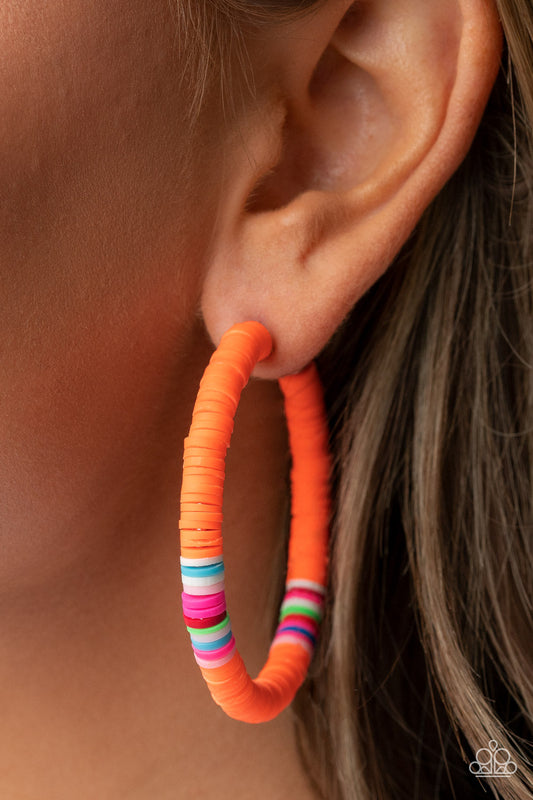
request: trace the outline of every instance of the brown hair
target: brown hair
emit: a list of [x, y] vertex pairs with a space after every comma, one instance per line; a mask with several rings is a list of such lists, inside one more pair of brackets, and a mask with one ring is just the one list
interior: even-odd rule
[[[318, 792], [328, 800], [386, 800], [485, 796], [488, 786], [496, 796], [526, 800], [533, 790], [533, 395], [533, 8], [528, 0], [497, 0], [507, 45], [502, 67], [474, 143], [463, 164], [425, 213], [406, 247], [377, 284], [362, 298], [319, 360], [331, 422], [336, 504], [332, 544], [332, 570], [328, 610], [312, 671], [294, 705], [302, 753]], [[213, 42], [229, 20], [232, 32], [243, 18], [262, 24], [316, 6], [316, 2], [255, 2], [216, 0], [205, 19], [219, 16], [206, 41]], [[467, 766], [492, 739], [508, 750], [517, 770], [505, 778], [476, 779]]]

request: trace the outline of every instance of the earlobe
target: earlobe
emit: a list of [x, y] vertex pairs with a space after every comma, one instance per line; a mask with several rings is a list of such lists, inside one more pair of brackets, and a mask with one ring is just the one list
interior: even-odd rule
[[[233, 199], [233, 214], [222, 218], [214, 255], [206, 276], [201, 308], [215, 344], [233, 322], [255, 318], [269, 327], [275, 341], [275, 353], [255, 373], [271, 378], [300, 369], [319, 352], [356, 302], [390, 264], [426, 208], [463, 159], [471, 143], [498, 70], [501, 38], [496, 12], [483, 0], [443, 0], [439, 4], [420, 0], [365, 0], [342, 9], [326, 45], [320, 34], [324, 26], [320, 10], [308, 24], [317, 26], [316, 38], [308, 34], [299, 58], [306, 81], [293, 78], [298, 66], [298, 51], [288, 35], [284, 49], [276, 42], [275, 55], [283, 63], [272, 62], [272, 82], [292, 72], [293, 93], [278, 85], [278, 95], [285, 96], [285, 123], [277, 132], [280, 157], [276, 165], [251, 180], [249, 158], [236, 172], [248, 179], [248, 191]], [[323, 9], [331, 26], [331, 3]], [[313, 48], [314, 69], [309, 71], [310, 52]], [[266, 133], [256, 130], [259, 141]]]

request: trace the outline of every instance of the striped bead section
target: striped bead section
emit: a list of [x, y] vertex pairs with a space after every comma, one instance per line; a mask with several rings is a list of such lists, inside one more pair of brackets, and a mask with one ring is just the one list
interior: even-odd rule
[[311, 656], [316, 643], [319, 627], [323, 614], [325, 588], [319, 584], [304, 580], [300, 581], [293, 579], [287, 584], [285, 595], [281, 606], [278, 626], [271, 647], [288, 642], [300, 644]]
[[216, 668], [228, 662], [235, 652], [235, 640], [232, 634], [230, 620], [227, 613], [224, 586], [224, 566], [222, 556], [203, 558], [180, 558], [183, 589], [182, 598], [184, 619], [190, 636], [195, 658], [199, 665], [206, 668]]

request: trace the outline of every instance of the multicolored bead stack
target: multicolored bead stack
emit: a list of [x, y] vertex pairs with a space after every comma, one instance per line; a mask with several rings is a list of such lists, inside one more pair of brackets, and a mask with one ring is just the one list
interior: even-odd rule
[[227, 612], [224, 588], [224, 566], [222, 557], [217, 557], [194, 559], [181, 558], [181, 572], [184, 591], [182, 597], [184, 617], [191, 641], [196, 661], [201, 667], [210, 668], [221, 666], [231, 659], [235, 650], [235, 640], [232, 634], [230, 620]]
[[310, 581], [300, 580], [292, 580], [287, 585], [283, 601], [281, 605], [279, 623], [272, 643], [272, 647], [281, 642], [294, 642], [307, 649], [311, 657], [317, 640], [320, 623], [322, 619], [325, 589], [324, 587]]

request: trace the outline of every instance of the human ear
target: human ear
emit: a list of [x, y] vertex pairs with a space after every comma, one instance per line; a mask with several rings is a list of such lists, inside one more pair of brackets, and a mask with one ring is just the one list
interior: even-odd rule
[[202, 314], [214, 343], [233, 322], [256, 318], [270, 329], [276, 346], [271, 357], [257, 368], [254, 374], [272, 378], [303, 368], [323, 347], [359, 298], [383, 274], [418, 222], [420, 216], [463, 160], [474, 136], [499, 67], [502, 37], [496, 10], [487, 0], [364, 0], [352, 4], [330, 0], [311, 15], [266, 35], [258, 51], [261, 55], [253, 65], [262, 70], [258, 101], [244, 126], [244, 144], [231, 165], [231, 177], [220, 213], [213, 253], [203, 284]]

